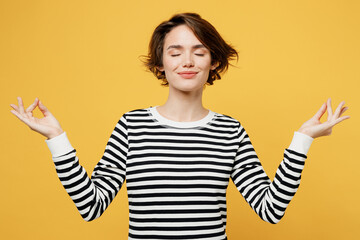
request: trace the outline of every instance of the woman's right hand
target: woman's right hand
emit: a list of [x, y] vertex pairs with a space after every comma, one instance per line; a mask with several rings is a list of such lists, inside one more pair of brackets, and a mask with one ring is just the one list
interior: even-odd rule
[[[23, 104], [21, 97], [18, 97], [18, 106], [14, 104], [9, 105], [15, 110], [10, 110], [14, 115], [28, 126], [32, 130], [37, 132], [41, 134], [49, 139], [53, 138], [59, 135], [64, 132], [61, 127], [59, 123], [56, 119], [50, 112], [41, 102], [37, 97], [34, 102], [25, 110]], [[32, 113], [37, 106], [42, 113], [44, 117], [42, 118], [35, 118]]]

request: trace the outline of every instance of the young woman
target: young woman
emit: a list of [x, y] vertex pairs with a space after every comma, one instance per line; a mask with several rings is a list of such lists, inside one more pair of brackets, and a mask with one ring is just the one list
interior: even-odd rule
[[[169, 96], [164, 105], [133, 110], [122, 115], [110, 137], [103, 156], [95, 168], [90, 179], [79, 162], [75, 150], [71, 145], [59, 123], [46, 107], [37, 98], [25, 111], [21, 98], [18, 98], [18, 106], [11, 103], [12, 113], [31, 128], [48, 138], [46, 141], [51, 151], [59, 178], [85, 220], [90, 221], [100, 216], [110, 204], [126, 179], [129, 203], [129, 239], [226, 239], [226, 189], [231, 178], [239, 191], [253, 209], [262, 219], [271, 223], [277, 223], [283, 216], [286, 208], [298, 188], [307, 152], [314, 138], [331, 134], [332, 127], [350, 116], [341, 116], [347, 109], [342, 101], [333, 113], [330, 100], [323, 104], [317, 113], [296, 132], [290, 145], [284, 152], [284, 157], [272, 182], [265, 173], [253, 148], [248, 135], [238, 120], [226, 115], [220, 114], [204, 108], [202, 104], [202, 95], [204, 86], [213, 84], [227, 68], [230, 60], [237, 57], [237, 52], [224, 41], [212, 25], [198, 15], [190, 12], [173, 16], [170, 20], [162, 23], [155, 29], [150, 44], [146, 65], [169, 89]], [[32, 112], [37, 106], [45, 117], [38, 119], [33, 117]], [[327, 122], [321, 123], [320, 119], [327, 109], [328, 117]]]

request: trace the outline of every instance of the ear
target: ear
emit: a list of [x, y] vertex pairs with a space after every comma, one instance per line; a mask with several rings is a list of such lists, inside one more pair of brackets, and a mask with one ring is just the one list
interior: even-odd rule
[[164, 71], [164, 67], [160, 67], [158, 66], [156, 67], [158, 71], [163, 72]]
[[220, 63], [216, 62], [212, 65], [210, 66], [212, 67], [209, 69], [214, 70], [220, 65], [218, 64]]

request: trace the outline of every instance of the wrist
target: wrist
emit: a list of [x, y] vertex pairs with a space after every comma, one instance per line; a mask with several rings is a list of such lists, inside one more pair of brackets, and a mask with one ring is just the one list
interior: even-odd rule
[[303, 154], [307, 155], [309, 149], [314, 139], [308, 135], [306, 134], [304, 134], [298, 131], [297, 130], [294, 134], [292, 141], [289, 147], [290, 150], [293, 150]]
[[60, 135], [64, 132], [62, 129], [56, 129], [55, 131], [48, 134], [47, 137], [48, 139], [46, 140], [49, 140]]
[[69, 141], [67, 137], [66, 132], [64, 132], [58, 136], [48, 140], [45, 140], [51, 152], [54, 162], [61, 161], [62, 161], [62, 158], [56, 158], [58, 157], [66, 154], [73, 150], [75, 150], [74, 149]]
[[297, 132], [304, 134], [312, 138], [314, 138], [314, 137], [309, 131], [305, 131], [307, 130], [305, 129], [300, 128]]

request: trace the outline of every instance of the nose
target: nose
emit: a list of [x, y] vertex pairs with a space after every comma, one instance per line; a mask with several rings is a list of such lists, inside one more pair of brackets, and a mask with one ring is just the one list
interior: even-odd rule
[[189, 68], [194, 66], [194, 63], [192, 57], [190, 53], [187, 54], [186, 53], [183, 61], [183, 67]]

